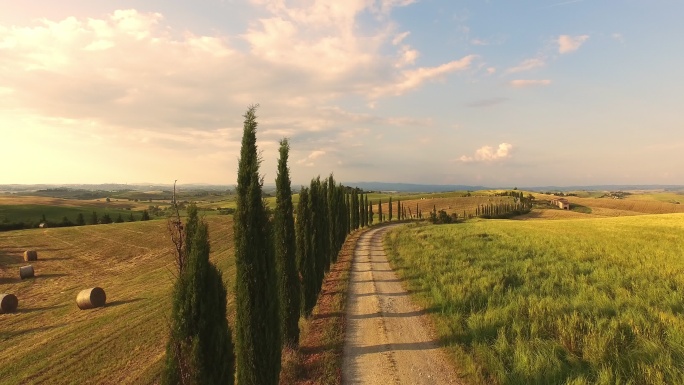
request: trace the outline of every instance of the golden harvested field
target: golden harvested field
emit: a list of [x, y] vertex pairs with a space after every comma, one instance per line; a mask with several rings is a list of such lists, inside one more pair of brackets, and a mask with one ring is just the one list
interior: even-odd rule
[[[0, 384], [32, 384], [36, 383], [63, 384], [148, 384], [157, 382], [167, 339], [167, 320], [170, 313], [170, 299], [175, 269], [171, 253], [172, 249], [164, 220], [78, 227], [26, 230], [0, 233], [0, 293], [13, 293], [19, 298], [19, 312], [11, 314], [0, 314]], [[234, 274], [232, 218], [227, 216], [208, 216], [212, 249], [211, 259], [222, 269], [229, 294], [228, 306], [232, 325], [233, 309], [232, 293]], [[95, 286], [101, 286], [107, 293], [107, 305], [103, 308], [82, 311], [77, 308], [75, 300], [78, 291]], [[38, 250], [38, 261], [32, 262], [37, 277], [21, 281], [18, 276], [19, 267], [25, 265], [21, 255], [26, 248]]]
[[[645, 194], [633, 195], [626, 199], [596, 198], [585, 198], [569, 196], [564, 197], [572, 204], [576, 204], [592, 208], [592, 214], [603, 216], [619, 216], [630, 215], [655, 214], [684, 213], [684, 205], [659, 200], [653, 197], [658, 194]], [[535, 194], [536, 200], [551, 200], [557, 198], [551, 195]]]

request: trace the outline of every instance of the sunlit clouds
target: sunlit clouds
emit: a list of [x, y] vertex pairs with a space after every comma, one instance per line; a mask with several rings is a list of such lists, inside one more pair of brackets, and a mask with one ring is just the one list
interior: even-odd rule
[[582, 35], [576, 36], [562, 35], [559, 36], [557, 41], [558, 45], [558, 52], [562, 54], [573, 52], [577, 50], [589, 39], [589, 35]]
[[484, 146], [476, 150], [474, 155], [470, 156], [464, 155], [457, 159], [462, 163], [484, 162], [491, 162], [503, 160], [511, 157], [511, 153], [513, 149], [513, 145], [509, 143], [500, 143], [497, 148], [490, 146]]

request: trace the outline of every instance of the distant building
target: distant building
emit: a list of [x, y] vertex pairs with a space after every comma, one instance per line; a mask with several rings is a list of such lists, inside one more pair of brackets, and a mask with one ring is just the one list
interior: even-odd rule
[[568, 200], [564, 198], [560, 198], [556, 199], [553, 199], [551, 202], [552, 205], [555, 205], [564, 210], [570, 210], [570, 204]]

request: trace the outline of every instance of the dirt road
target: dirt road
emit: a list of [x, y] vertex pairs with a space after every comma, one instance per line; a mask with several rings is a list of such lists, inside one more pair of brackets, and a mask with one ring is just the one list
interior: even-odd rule
[[342, 383], [346, 385], [357, 384], [374, 384], [383, 385], [406, 384], [461, 384], [454, 369], [446, 360], [443, 353], [437, 346], [437, 342], [427, 326], [425, 312], [413, 305], [396, 274], [390, 267], [383, 249], [382, 240], [384, 235], [392, 226], [373, 228], [361, 236], [356, 246], [349, 287], [346, 332], [342, 371]]

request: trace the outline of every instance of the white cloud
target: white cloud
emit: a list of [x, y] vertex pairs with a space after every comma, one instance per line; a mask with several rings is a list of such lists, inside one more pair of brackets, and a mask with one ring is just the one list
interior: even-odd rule
[[497, 71], [498, 70], [494, 67], [488, 67], [487, 69], [487, 73], [491, 75], [496, 73]]
[[546, 63], [544, 59], [540, 58], [533, 58], [525, 60], [516, 66], [506, 70], [506, 73], [515, 73], [527, 71], [537, 68], [545, 66]]
[[624, 44], [625, 42], [624, 36], [620, 33], [615, 33], [611, 34], [611, 37], [619, 42]]
[[370, 96], [373, 99], [383, 96], [390, 95], [400, 95], [417, 88], [427, 81], [438, 79], [450, 73], [465, 70], [470, 68], [472, 62], [478, 57], [475, 55], [470, 55], [454, 61], [434, 67], [423, 67], [415, 69], [402, 71], [397, 80], [396, 83], [377, 86], [372, 89]]
[[577, 50], [583, 44], [589, 39], [589, 35], [582, 35], [574, 36], [566, 35], [562, 35], [557, 39], [558, 47], [558, 52], [562, 54], [569, 53]]
[[521, 79], [517, 79], [509, 82], [509, 84], [513, 87], [520, 88], [536, 86], [547, 86], [551, 84], [551, 80], [546, 79], [540, 80]]
[[320, 150], [315, 150], [310, 153], [306, 158], [300, 159], [300, 160], [296, 162], [301, 165], [304, 165], [309, 167], [313, 167], [315, 164], [314, 165], [314, 160], [315, 160], [326, 154], [326, 151]]
[[406, 31], [395, 36], [392, 41], [392, 44], [395, 45], [395, 46], [400, 44], [404, 39], [410, 35], [410, 31]]
[[476, 150], [474, 156], [469, 156], [463, 155], [457, 160], [464, 163], [483, 162], [491, 162], [509, 158], [511, 157], [511, 153], [513, 149], [513, 145], [508, 143], [501, 143], [496, 149], [490, 146], [484, 146]]

